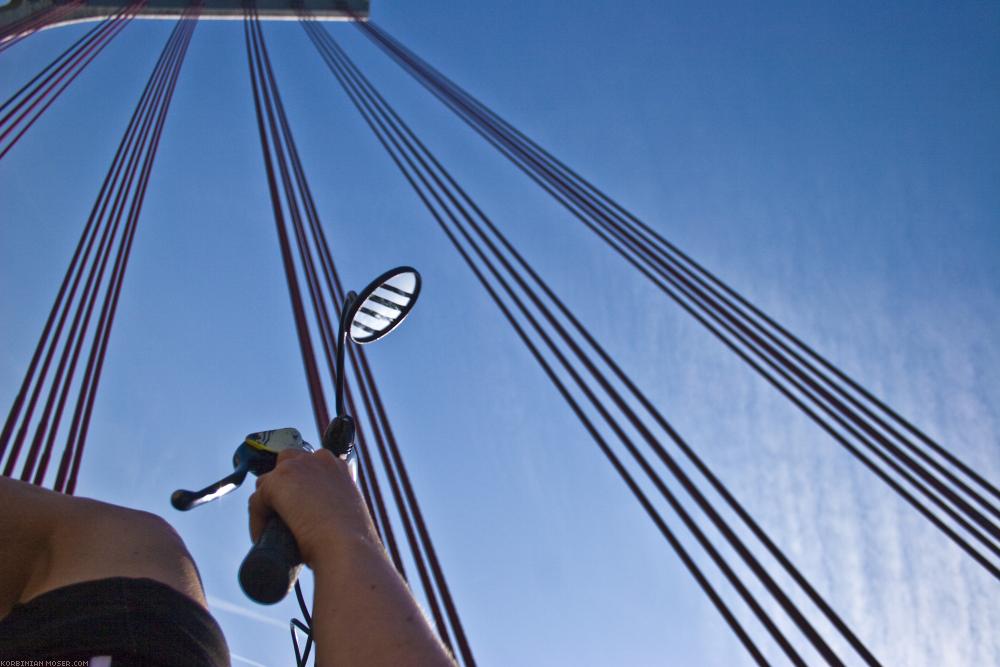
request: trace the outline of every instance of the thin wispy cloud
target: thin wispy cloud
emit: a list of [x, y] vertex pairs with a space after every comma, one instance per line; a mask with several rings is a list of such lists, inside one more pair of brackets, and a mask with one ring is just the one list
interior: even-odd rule
[[250, 665], [252, 667], [269, 667], [263, 664], [245, 657], [238, 655], [234, 653], [230, 653], [230, 656], [233, 660], [242, 664]]
[[289, 624], [270, 617], [253, 610], [234, 603], [223, 600], [214, 596], [207, 596], [209, 606], [213, 609], [237, 615], [287, 631]]

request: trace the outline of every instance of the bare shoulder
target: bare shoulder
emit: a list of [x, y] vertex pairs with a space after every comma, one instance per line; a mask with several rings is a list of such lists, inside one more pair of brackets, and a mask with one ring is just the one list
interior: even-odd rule
[[0, 578], [0, 614], [6, 614], [14, 602], [24, 602], [42, 593], [75, 583], [112, 577], [150, 578], [169, 585], [204, 605], [204, 596], [196, 568], [180, 537], [164, 519], [154, 514], [91, 499], [69, 496], [3, 477], [0, 481], [0, 545], [0, 560], [5, 564]]

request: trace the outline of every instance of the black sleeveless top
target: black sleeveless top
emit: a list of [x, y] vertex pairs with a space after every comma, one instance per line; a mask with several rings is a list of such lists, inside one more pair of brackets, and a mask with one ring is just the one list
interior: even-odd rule
[[0, 621], [0, 660], [47, 661], [53, 664], [123, 667], [139, 666], [158, 667], [188, 666], [195, 667], [230, 667], [228, 648], [221, 630], [208, 611], [189, 597], [156, 580], [117, 577], [79, 583], [48, 591], [22, 604], [16, 604], [8, 615]]

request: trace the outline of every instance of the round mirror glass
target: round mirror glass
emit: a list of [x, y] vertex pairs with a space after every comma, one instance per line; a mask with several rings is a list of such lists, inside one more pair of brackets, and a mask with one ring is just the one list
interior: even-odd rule
[[350, 319], [349, 334], [354, 342], [362, 344], [371, 342], [387, 334], [403, 320], [412, 308], [419, 294], [421, 283], [419, 273], [411, 267], [398, 267], [378, 277], [357, 296]]

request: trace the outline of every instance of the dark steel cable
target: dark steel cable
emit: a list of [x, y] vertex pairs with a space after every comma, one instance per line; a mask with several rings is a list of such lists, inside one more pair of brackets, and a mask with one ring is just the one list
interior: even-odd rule
[[583, 425], [673, 548], [691, 573], [758, 664], [768, 664], [765, 659], [728, 608], [660, 516], [654, 507], [587, 417], [566, 388], [496, 293], [474, 263], [441, 220], [440, 215], [394, 153], [366, 115], [365, 120], [369, 123], [378, 138], [426, 207], [458, 249], [459, 253], [484, 287], [559, 392], [567, 402]]
[[[293, 308], [300, 347], [319, 433], [323, 432], [329, 420], [325, 400], [322, 395], [317, 365], [296, 280], [296, 274], [286, 234], [270, 151], [266, 127], [270, 127], [270, 136], [278, 149], [280, 143], [274, 125], [274, 114], [264, 78], [257, 33], [259, 22], [255, 5], [248, 1], [244, 3], [243, 26], [247, 58], [255, 111], [275, 220], [278, 229], [284, 267]], [[312, 644], [311, 618], [305, 609], [306, 625], [293, 618], [291, 632], [297, 667], [304, 667]], [[306, 650], [300, 654], [294, 627], [299, 627], [307, 634]], [[295, 590], [300, 606], [305, 608], [300, 582], [295, 581]], [[264, 122], [261, 107], [265, 107], [268, 117], [268, 126]], [[366, 486], [362, 470], [362, 489]], [[371, 511], [370, 499], [366, 495], [369, 511]]]
[[[157, 109], [156, 124], [146, 150], [138, 185], [133, 196], [128, 218], [127, 233], [116, 261], [113, 290], [109, 289], [102, 312], [99, 333], [100, 346], [92, 351], [88, 366], [86, 393], [81, 393], [78, 403], [77, 412], [82, 412], [75, 440], [71, 429], [68, 450], [73, 452], [66, 492], [74, 494], [80, 466], [109, 342], [129, 260], [158, 148], [183, 63], [201, 11], [200, 2], [187, 7], [176, 27], [178, 43], [164, 94]], [[74, 429], [78, 421], [75, 412], [73, 425]]]
[[[73, 300], [83, 271], [99, 229], [99, 222], [103, 217], [109, 190], [117, 180], [126, 154], [133, 140], [139, 117], [135, 113], [119, 145], [106, 178], [103, 183], [61, 286], [26, 375], [0, 437], [0, 455], [5, 451], [35, 371], [36, 365], [50, 333], [57, 311], [61, 310], [67, 286], [71, 289], [65, 300], [66, 306], [57, 324], [34, 391], [28, 405], [22, 428], [15, 440], [15, 446], [3, 475], [10, 475], [21, 446], [26, 429], [43, 383], [69, 310], [69, 305]], [[152, 77], [144, 90], [138, 106], [146, 103], [152, 84]]]
[[[301, 219], [293, 215], [293, 223], [296, 227], [297, 239], [300, 243], [300, 247], [304, 248], [306, 244], [305, 237], [301, 225]], [[268, 67], [267, 62], [266, 47], [263, 43], [263, 38], [258, 25], [254, 32], [255, 38], [260, 41], [260, 50], [264, 55], [264, 62], [263, 71], [267, 71]], [[307, 254], [302, 255], [303, 264], [307, 273], [315, 273], [315, 268]], [[296, 156], [292, 155], [292, 162], [298, 178], [302, 176], [300, 165], [297, 162]], [[318, 296], [317, 284], [313, 276], [310, 280], [310, 284], [311, 292], [314, 297]], [[288, 185], [287, 172], [282, 175], [285, 180], [286, 190], [286, 194], [291, 200], [294, 196]], [[272, 91], [274, 95], [279, 117], [283, 114], [280, 104], [280, 98], [275, 91]], [[402, 571], [402, 563], [397, 553], [395, 560], [398, 568]], [[321, 308], [318, 318], [322, 323], [324, 319], [328, 322], [328, 318], [323, 317]], [[276, 135], [272, 116], [271, 123], [272, 136]], [[280, 151], [280, 146], [277, 145], [277, 139], [275, 139], [276, 144], [275, 147], [276, 153]], [[374, 469], [369, 466], [370, 470], [370, 474], [374, 474]], [[258, 63], [260, 67], [260, 55], [257, 55]], [[287, 121], [283, 119], [285, 126], [287, 129]], [[429, 591], [429, 595], [433, 597], [433, 591]], [[386, 525], [391, 527], [386, 518]], [[305, 208], [309, 209], [308, 204]], [[266, 87], [264, 92], [267, 92]]]
[[[695, 453], [676, 433], [663, 417], [609, 356], [547, 286], [541, 280], [534, 271], [502, 236], [497, 236], [509, 251], [556, 304], [562, 314], [572, 323], [574, 327], [598, 353], [605, 362], [664, 430], [668, 432], [685, 454], [747, 525], [754, 534], [831, 622], [849, 642], [868, 664], [878, 664], [875, 658], [782, 552]], [[657, 443], [654, 447], [662, 460], [664, 453]], [[496, 228], [487, 218], [486, 222], [496, 234]], [[501, 151], [506, 150], [501, 146], [497, 146]], [[476, 209], [474, 202], [469, 203]], [[551, 193], [558, 198], [558, 193]]]
[[95, 34], [100, 32], [112, 21], [110, 17], [96, 24], [81, 36], [57, 56], [44, 68], [26, 82], [0, 106], [0, 113], [2, 113], [21, 96], [52, 70], [67, 62], [83, 43], [94, 38]]
[[645, 495], [583, 411], [538, 350], [474, 263], [440, 218], [440, 215], [409, 173], [370, 119], [362, 112], [377, 137], [433, 217], [437, 220], [462, 257], [484, 287], [544, 371], [615, 469], [635, 496], [654, 523], [678, 554], [685, 565], [758, 664], [764, 665], [768, 663], [729, 609]]
[[[894, 456], [943, 495], [970, 518], [995, 537], [1000, 537], [1000, 529], [953, 491], [873, 428], [869, 423], [852, 412], [849, 408], [784, 357], [774, 348], [704, 294], [700, 292], [670, 266], [661, 267], [654, 264], [653, 270], [683, 291], [686, 297], [718, 321], [720, 316], [740, 329], [742, 335], [734, 333], [730, 325], [722, 323], [732, 333], [740, 338], [741, 342], [770, 365], [777, 367], [773, 359], [789, 370], [809, 386], [810, 390], [805, 390], [796, 382], [796, 388], [834, 418], [844, 421], [832, 413], [830, 406], [839, 413], [844, 414], [870, 437], [874, 438]], [[878, 454], [872, 442], [852, 428], [853, 436]], [[940, 505], [940, 501], [920, 484], [914, 484], [934, 502]], [[635, 247], [633, 240], [627, 240], [630, 250], [642, 257], [644, 249]], [[913, 478], [901, 472], [911, 482]], [[663, 270], [669, 271], [671, 275], [664, 275]], [[752, 339], [753, 343], [748, 343], [745, 337]], [[950, 512], [947, 507], [942, 506], [943, 511]], [[965, 526], [969, 525], [963, 520], [958, 519]], [[898, 471], [899, 467], [889, 461]], [[708, 299], [708, 306], [703, 302]]]
[[[78, 448], [89, 424], [89, 414], [81, 427], [87, 404], [92, 406], [96, 393], [96, 383], [103, 365], [101, 349], [105, 350], [110, 333], [108, 317], [112, 303], [117, 303], [116, 295], [124, 276], [122, 269], [131, 245], [130, 238], [134, 234], [135, 220], [130, 212], [122, 232], [114, 264], [90, 349], [84, 375], [79, 388], [69, 435], [61, 457], [54, 488], [58, 491], [67, 491], [67, 479], [73, 476], [74, 460], [78, 469], [81, 458]], [[125, 213], [125, 208], [131, 198], [130, 211], [134, 211], [137, 199], [145, 189], [143, 184], [145, 168], [140, 171], [140, 160], [147, 151], [148, 141], [156, 132], [156, 113], [169, 86], [170, 73], [178, 53], [178, 24], [165, 45], [160, 59], [161, 67], [154, 70], [151, 81], [155, 80], [150, 104], [143, 111], [142, 124], [128, 162], [123, 179], [119, 184], [110, 216], [114, 238]], [[89, 294], [85, 291], [87, 302], [84, 324], [74, 347], [70, 367], [47, 440], [43, 459], [46, 467], [70, 387], [70, 382], [83, 346], [91, 315], [103, 279], [99, 277]], [[104, 273], [106, 261], [110, 258], [111, 247], [110, 240], [101, 260], [100, 276]], [[45, 470], [39, 470], [36, 483], [41, 483]], [[75, 478], [71, 484], [75, 489]]]
[[[680, 305], [714, 333], [729, 347], [773, 384], [797, 406], [805, 412], [822, 427], [833, 435], [836, 440], [872, 470], [892, 488], [902, 495], [906, 501], [913, 505], [960, 546], [995, 575], [996, 569], [977, 552], [971, 549], [970, 545], [959, 537], [945, 525], [940, 522], [909, 494], [901, 490], [899, 486], [862, 454], [845, 440], [812, 411], [807, 409], [805, 405], [785, 389], [733, 344], [686, 304], [682, 300], [676, 299]], [[612, 247], [621, 254], [634, 266], [649, 278], [668, 294], [673, 294], [669, 288], [656, 281], [645, 268], [639, 264], [599, 230], [592, 227], [594, 231]], [[590, 228], [591, 223], [570, 205], [566, 206]], [[973, 531], [974, 535], [982, 542], [983, 536]], [[957, 520], [964, 526], [969, 525], [961, 519]], [[553, 194], [558, 199], [558, 194]]]
[[[62, 78], [76, 66], [88, 55], [101, 44], [117, 23], [117, 19], [124, 15], [131, 5], [126, 5], [116, 15], [98, 23], [35, 75], [16, 92], [4, 102], [0, 109], [7, 112], [0, 118], [0, 126], [8, 124], [12, 117], [35, 99], [44, 96], [61, 82]], [[22, 113], [22, 117], [32, 110], [29, 108]], [[5, 137], [9, 129], [0, 135], [0, 139]]]
[[[295, 193], [289, 177], [287, 160], [280, 140], [284, 137], [297, 181], [301, 191], [300, 179], [304, 177], [280, 98], [280, 94], [271, 69], [264, 38], [255, 9], [248, 8], [245, 16], [244, 27], [252, 78], [261, 82], [259, 91], [263, 94], [263, 101], [254, 86], [255, 103], [260, 121], [259, 108], [264, 105], [267, 113], [270, 136], [274, 146], [274, 154], [280, 169], [285, 193], [299, 250], [300, 259], [315, 310], [317, 323], [321, 329], [328, 363], [332, 364], [333, 354], [330, 343], [333, 336], [331, 323], [319, 287], [315, 269], [302, 224]], [[368, 465], [362, 467], [360, 481], [363, 492], [369, 484], [375, 492], [385, 525], [391, 532], [391, 526], [382, 506], [376, 477], [368, 459], [366, 448], [362, 440], [360, 452], [362, 460], [368, 460]], [[312, 644], [311, 623], [306, 610], [307, 626], [293, 620], [293, 624], [305, 630], [308, 636], [305, 651], [300, 655], [297, 641], [292, 630], [297, 662], [302, 665], [307, 659]], [[348, 403], [354, 411], [353, 398], [348, 387]], [[279, 135], [275, 122], [276, 114], [283, 134]], [[402, 568], [398, 553], [393, 553], [395, 562]], [[297, 584], [296, 593], [302, 605], [301, 590]], [[372, 507], [371, 499], [366, 493], [366, 499], [370, 512]], [[336, 370], [330, 365], [331, 376], [336, 378]], [[359, 438], [363, 440], [363, 431], [359, 430]], [[311, 361], [315, 368], [315, 357]]]
[[[302, 214], [295, 191], [297, 187], [305, 209], [307, 192], [303, 190], [304, 174], [271, 65], [266, 43], [258, 21], [252, 23], [252, 35], [256, 43], [261, 75], [270, 91], [273, 110], [282, 134], [272, 133], [272, 138], [297, 245], [303, 274], [306, 279], [331, 378], [336, 379], [338, 371], [335, 367], [336, 331], [326, 307], [315, 266], [302, 221]], [[361, 480], [370, 511], [374, 497], [374, 509], [379, 518], [372, 517], [380, 536], [384, 527], [387, 548], [394, 563], [401, 574], [405, 573], [402, 561], [388, 517], [379, 484], [372, 467], [364, 431], [359, 428], [357, 433], [359, 442], [359, 453], [363, 467]], [[350, 412], [356, 413], [355, 400], [348, 386], [345, 391]], [[292, 185], [289, 167], [294, 174], [296, 186]]]
[[[995, 527], [994, 527], [973, 509], [970, 512], [970, 507], [948, 489], [941, 486], [935, 477], [926, 475], [923, 470], [917, 469], [918, 474], [924, 476], [931, 484], [935, 486], [947, 496], [948, 496], [950, 500], [956, 504], [972, 518], [973, 520], [987, 528], [987, 530], [992, 532]], [[460, 109], [455, 107], [456, 102], [452, 99], [445, 98], [442, 92], [427, 82], [422, 80], [418, 76], [418, 80], [423, 84], [443, 101], [450, 106], [462, 117], [463, 113]], [[470, 120], [467, 116], [463, 118], [475, 129], [486, 137], [495, 146], [507, 155], [511, 160], [516, 162], [516, 158], [512, 157], [505, 149], [504, 147], [499, 145], [486, 135], [482, 129], [476, 125], [474, 121]], [[974, 499], [981, 504], [984, 504], [984, 499], [977, 495], [966, 486], [960, 480], [956, 480], [953, 476], [949, 476], [959, 487], [961, 489], [967, 493], [971, 494]], [[860, 426], [866, 430], [875, 437], [885, 442], [884, 438], [881, 438], [881, 434], [873, 433], [867, 423], [862, 421]], [[574, 210], [563, 200], [560, 201], [576, 215], [580, 218], [580, 213]], [[912, 467], [913, 462], [904, 455], [902, 455], [903, 461]], [[521, 168], [534, 178], [534, 175], [522, 163]], [[864, 406], [859, 406], [867, 415], [871, 416], [871, 412], [864, 408]], [[400, 61], [400, 57], [396, 57], [400, 54], [390, 52], [391, 55]], [[936, 466], [932, 460], [932, 467], [934, 467], [940, 471], [941, 470], [940, 466]], [[365, 25], [366, 34], [372, 30]], [[879, 420], [876, 415], [875, 420], [876, 418], [881, 426], [885, 423]], [[917, 455], [922, 455], [923, 451], [916, 450]], [[785, 347], [780, 341], [778, 341], [780, 346]], [[796, 355], [797, 360], [801, 360], [801, 358]], [[540, 182], [543, 187], [546, 187], [545, 184]], [[991, 512], [993, 508], [987, 507]], [[549, 190], [550, 194], [555, 194], [550, 190]], [[374, 37], [372, 40], [378, 42]], [[535, 178], [536, 182], [539, 182], [537, 178]], [[853, 401], [853, 397], [849, 397], [852, 401]], [[887, 446], [892, 446], [891, 444], [887, 444]], [[926, 460], [926, 456], [922, 457]], [[407, 65], [401, 62], [406, 67]], [[584, 202], [585, 205], [588, 202]], [[947, 471], [943, 471], [947, 474]]]
[[[383, 145], [385, 143], [383, 140]], [[356, 104], [357, 104], [357, 103], [356, 102]], [[381, 140], [381, 137], [380, 138]], [[390, 150], [390, 152], [391, 152], [391, 151]], [[411, 164], [412, 164], [412, 163], [411, 162]], [[402, 168], [402, 167], [401, 166], [401, 168]], [[404, 169], [404, 171], [405, 171], [405, 170]], [[426, 181], [425, 182], [426, 184]], [[429, 187], [429, 186], [428, 185], [428, 187]]]
[[[310, 222], [314, 243], [318, 250], [323, 268], [327, 286], [338, 312], [343, 299], [344, 291], [337, 276], [325, 237], [319, 222], [312, 197], [300, 166], [293, 163], [300, 181], [308, 221]], [[380, 438], [380, 431], [379, 422], [387, 423], [384, 415], [377, 421], [367, 397], [366, 384], [372, 387], [372, 392], [377, 392], [377, 387], [374, 383], [374, 379], [370, 374], [363, 376], [359, 374], [356, 355], [364, 356], [363, 350], [350, 347], [349, 350], [357, 381], [362, 393], [376, 439]], [[383, 462], [391, 484], [396, 487], [393, 470], [387, 458], [383, 455]], [[404, 526], [409, 520], [405, 506], [399, 508]], [[294, 141], [290, 141], [290, 153], [294, 151]], [[420, 559], [420, 552], [415, 550], [415, 558]], [[433, 597], [433, 589], [427, 592]], [[399, 497], [398, 489], [395, 497]], [[414, 545], [411, 539], [411, 549]], [[400, 571], [405, 577], [405, 572]]]
[[63, 3], [57, 3], [36, 13], [23, 18], [0, 31], [0, 53], [31, 35], [47, 26], [60, 20], [76, 7], [81, 4], [81, 0], [71, 0]]
[[[662, 246], [675, 254], [750, 310], [801, 348], [858, 392], [874, 403], [878, 403], [876, 399], [805, 345], [739, 295], [663, 238], [573, 171], [459, 87], [373, 23], [365, 22], [359, 26], [369, 38], [410, 71], [417, 69], [423, 78], [418, 77], [418, 81], [455, 110], [452, 99], [442, 98], [442, 91], [431, 82], [433, 78], [451, 94], [464, 100], [466, 105], [472, 105], [488, 116], [567, 174], [596, 197], [602, 198], [601, 206], [610, 207], [628, 218], [648, 234], [658, 239]], [[971, 476], [976, 476], [974, 471], [964, 467], [963, 472]], [[886, 405], [880, 403], [877, 407], [887, 412], [891, 412]], [[962, 468], [961, 461], [949, 460], [958, 467]], [[894, 414], [890, 416], [900, 422], [905, 420]], [[696, 273], [694, 279], [704, 282]], [[999, 495], [994, 488], [989, 493]], [[918, 456], [927, 456], [918, 450]], [[989, 489], [990, 485], [985, 482], [984, 487]], [[904, 425], [910, 431], [912, 426]], [[875, 417], [883, 425], [881, 418]], [[859, 407], [867, 412], [867, 408]], [[893, 427], [885, 425], [889, 430]]]
[[[394, 485], [395, 477], [392, 471], [392, 464], [388, 458], [383, 455], [383, 461], [391, 483], [397, 493], [397, 508], [412, 551], [417, 569], [441, 639], [448, 647], [452, 648], [446, 623], [436, 600], [434, 584], [436, 584], [441, 595], [455, 635], [467, 664], [474, 664], [457, 612], [432, 546], [428, 532], [419, 513], [419, 507], [416, 503], [416, 498], [406, 480], [404, 486], [410, 506], [411, 512], [407, 512], [406, 506], [398, 493], [398, 485]], [[431, 566], [431, 574], [427, 572], [417, 539], [418, 534]], [[415, 535], [408, 519], [412, 512], [418, 530]], [[401, 464], [401, 459], [396, 459], [397, 469]], [[432, 585], [431, 576], [435, 579]]]
[[[720, 524], [720, 518], [710, 506], [706, 506], [704, 499], [694, 488], [673, 461], [667, 457], [665, 461], [682, 484], [686, 483], [686, 488], [720, 529], [741, 556], [789, 614], [799, 627], [827, 660], [834, 664], [839, 664], [839, 661], [822, 639], [818, 635], [798, 610], [763, 570], [745, 547], [724, 523]], [[601, 382], [604, 389], [608, 393], [637, 429], [641, 432], [647, 441], [652, 440], [652, 436], [624, 404], [618, 396], [614, 393], [585, 356], [579, 354], [579, 350], [571, 339], [567, 338], [559, 323], [550, 314], [531, 292], [489, 240], [477, 229], [484, 241], [491, 246], [493, 253], [505, 264], [505, 268], [518, 280], [522, 289], [534, 299], [536, 307], [546, 315], [552, 325], [556, 327], [563, 336], [564, 340], [574, 347], [574, 351], [587, 367], [590, 372]], [[457, 190], [467, 202], [472, 202], [461, 188], [452, 180], [417, 138], [413, 137], [415, 141], [434, 163], [435, 167], [445, 175], [451, 186]], [[390, 108], [389, 112], [398, 120], [408, 134], [412, 137], [412, 133]], [[472, 204], [486, 223], [491, 225], [494, 233], [499, 233], [489, 220]], [[465, 218], [470, 225], [476, 226], [473, 220], [466, 213]], [[372, 91], [384, 105], [385, 103], [376, 91]], [[435, 178], [437, 184], [442, 190], [446, 190], [442, 184]], [[459, 206], [452, 197], [452, 206]], [[422, 166], [429, 171], [426, 164], [421, 160]], [[594, 401], [596, 407], [602, 409], [598, 402]], [[647, 470], [651, 477], [656, 477], [651, 471]], [[341, 53], [342, 57], [347, 57]]]
[[[168, 39], [163, 51], [162, 67], [153, 73], [157, 77], [149, 103], [144, 110], [140, 127], [121, 180], [118, 184], [109, 216], [111, 233], [102, 251], [96, 279], [89, 290], [85, 289], [82, 297], [81, 308], [85, 308], [81, 326], [69, 360], [69, 366], [46, 442], [44, 459], [47, 465], [64, 407], [69, 395], [78, 360], [84, 346], [90, 322], [114, 241], [117, 236], [129, 198], [134, 191], [132, 187], [139, 169], [140, 159], [154, 123], [154, 112], [166, 90], [170, 65], [176, 54], [177, 43], [175, 39]], [[82, 404], [78, 401], [71, 428], [71, 434], [63, 451], [54, 489], [63, 491], [73, 454], [74, 443], [79, 425], [79, 417]], [[91, 351], [83, 379], [76, 395], [81, 397], [86, 395], [93, 372], [94, 351], [100, 346], [101, 327], [100, 318], [91, 343]], [[127, 223], [119, 242], [119, 254], [124, 250], [128, 234]], [[109, 291], [114, 283], [114, 269], [109, 283]], [[101, 318], [107, 304], [106, 299]]]
[[[254, 61], [249, 44], [251, 40], [247, 17], [244, 23], [245, 38], [247, 42], [247, 56], [259, 132], [269, 190], [281, 251], [282, 260], [291, 301], [311, 399], [317, 422], [317, 431], [322, 433], [329, 422], [328, 412], [316, 368], [315, 357], [309, 335], [304, 311], [286, 231], [280, 196], [275, 178], [274, 170], [262, 108], [261, 95], [258, 84]], [[326, 416], [325, 420], [320, 419], [321, 415]], [[266, 91], [262, 92], [266, 99]]]
[[[331, 253], [320, 223], [319, 218], [287, 119], [277, 91], [274, 96], [279, 100], [278, 113], [296, 180], [312, 235], [313, 243], [317, 250], [326, 284], [338, 321], [344, 297], [344, 292], [337, 276]], [[381, 498], [381, 492], [376, 482], [374, 489], [377, 504], [386, 528], [387, 545], [398, 571], [405, 580], [407, 579], [404, 566], [399, 556], [391, 523], [385, 513], [385, 508]], [[364, 431], [358, 423], [358, 435], [361, 446], [360, 451], [365, 467], [371, 470], [370, 474], [375, 475], [364, 439]], [[353, 414], [358, 414], [349, 382], [345, 382], [349, 408]], [[364, 380], [358, 376], [359, 387], [365, 392]], [[373, 431], [378, 435], [378, 425], [372, 421]], [[370, 407], [368, 407], [369, 420], [374, 420]], [[350, 347], [352, 361], [354, 358], [354, 350]], [[369, 377], [369, 382], [374, 386], [374, 379]], [[409, 520], [404, 514], [402, 518], [404, 522]]]
[[[359, 484], [377, 533], [384, 542], [397, 569], [406, 581], [406, 574], [378, 479], [369, 452], [366, 431], [358, 423], [357, 434], [357, 450], [359, 458]], [[311, 228], [319, 222], [291, 130], [275, 83], [274, 88], [275, 99], [279, 102], [277, 109], [282, 132], [307, 218]], [[333, 381], [337, 381], [337, 372], [335, 358], [335, 328], [320, 297], [319, 306], [314, 299], [314, 309], [323, 313], [316, 318], [323, 318], [321, 327], [333, 342], [330, 346], [323, 345], [327, 356], [328, 371]], [[356, 404], [350, 383], [345, 380], [345, 394], [350, 412], [357, 415]], [[331, 288], [331, 300], [339, 323], [340, 306]], [[305, 236], [297, 234], [301, 248]]]
[[[404, 487], [407, 492], [420, 535], [431, 565], [435, 580], [442, 595], [460, 650], [467, 665], [473, 660], [459, 619], [442, 572], [425, 526], [419, 512], [419, 507], [408, 483], [408, 478], [404, 478]], [[439, 633], [447, 644], [447, 633], [444, 623], [439, 614], [435, 614], [435, 620], [439, 627]], [[397, 456], [394, 461], [404, 474], [406, 472], [398, 455], [398, 448], [394, 452]], [[424, 580], [425, 591], [432, 595], [434, 590], [430, 588], [429, 583]], [[311, 26], [307, 20], [303, 24], [310, 36], [314, 36], [309, 29]], [[414, 553], [419, 559], [419, 551], [415, 549]], [[418, 570], [421, 563], [418, 559]], [[317, 41], [317, 48], [321, 47]]]
[[[36, 456], [48, 429], [49, 436], [44, 460], [46, 464], [59, 417], [69, 391], [76, 363], [88, 328], [94, 300], [101, 282], [111, 245], [116, 237], [119, 218], [116, 213], [120, 208], [126, 188], [121, 180], [134, 171], [138, 138], [148, 125], [146, 113], [153, 95], [157, 94], [164, 61], [154, 71], [139, 103], [120, 146], [124, 148], [110, 168], [91, 215], [104, 220], [104, 229], [67, 338], [50, 392], [21, 476], [26, 481], [30, 478]], [[48, 428], [48, 423], [60, 382], [63, 386], [56, 414], [55, 424]], [[15, 442], [15, 451], [19, 449], [30, 418], [31, 405]], [[37, 400], [37, 393], [41, 388], [41, 378], [31, 401]], [[110, 216], [104, 217], [113, 198], [114, 202]], [[10, 469], [16, 456], [12, 455], [5, 473]], [[67, 377], [62, 379], [67, 363], [70, 363]], [[50, 353], [54, 352], [57, 339], [53, 339]], [[68, 313], [69, 303], [64, 314]]]
[[[988, 531], [995, 532], [993, 528], [990, 527], [989, 523], [985, 521], [983, 516], [979, 515], [973, 510], [971, 514], [974, 520], [981, 524], [985, 524]], [[607, 239], [604, 234], [599, 231], [595, 229], [594, 231], [613, 247], [620, 252], [624, 252], [618, 247], [615, 244]], [[673, 293], [669, 289], [665, 289], [675, 300], [687, 310], [693, 314], [694, 314], [683, 302], [674, 297]], [[941, 505], [941, 501], [933, 494], [927, 494], [935, 504]], [[971, 533], [975, 536], [981, 541], [984, 539], [982, 535], [976, 531], [972, 529]], [[957, 521], [962, 525], [968, 529], [969, 524], [962, 519], [958, 517]], [[819, 423], [819, 419], [812, 411], [806, 411], [810, 416]], [[943, 507], [944, 511], [950, 514], [950, 516], [955, 517], [955, 514], [948, 507]], [[571, 205], [566, 206], [579, 217], [581, 214], [577, 210], [573, 209]], [[587, 220], [581, 217], [581, 219], [586, 225], [591, 226], [591, 223]], [[918, 483], [917, 485], [920, 490], [926, 492], [926, 488]], [[888, 465], [894, 466], [897, 472], [900, 468], [890, 461]], [[866, 444], [870, 447], [872, 446], [871, 443], [867, 441], [862, 438], [862, 442]], [[718, 335], [722, 336], [713, 328], [710, 325], [708, 328]], [[816, 402], [819, 403], [820, 407], [828, 411], [828, 408], [818, 401]], [[912, 477], [910, 477], [906, 472], [901, 473], [906, 476], [908, 480], [912, 481]], [[647, 273], [647, 277], [650, 277], [646, 271], [641, 267], [637, 266], [643, 273]], [[662, 289], [664, 287], [660, 284], [653, 278], [650, 279], [654, 281], [652, 282], [659, 284]], [[875, 449], [875, 453], [878, 454], [884, 458], [884, 455], [880, 455], [882, 454]], [[633, 263], [628, 255], [625, 255], [626, 259]], [[559, 198], [559, 194], [551, 193], [558, 198]], [[565, 201], [560, 199], [561, 203], [567, 204]], [[811, 395], [803, 390], [802, 390], [807, 396]], [[861, 436], [856, 433], [854, 434], [861, 439]], [[950, 499], [954, 499], [954, 495], [952, 495]], [[547, 187], [544, 183], [542, 187]], [[946, 489], [945, 491], [946, 495], [948, 492]], [[918, 474], [922, 471], [918, 470]], [[961, 501], [959, 501], [959, 505], [961, 505]], [[697, 318], [702, 321], [700, 317]], [[713, 315], [709, 312], [710, 316]], [[502, 147], [501, 150], [505, 150]], [[797, 402], [796, 405], [800, 405]], [[820, 425], [823, 426], [822, 422]], [[726, 340], [723, 338], [724, 342]], [[765, 361], [767, 360], [765, 356]]]
[[[140, 1], [123, 7], [116, 15], [99, 26], [98, 32], [86, 43], [80, 46], [74, 54], [38, 83], [0, 120], [0, 141], [4, 140], [16, 129], [20, 128], [0, 151], [1, 160], [68, 87], [111, 41], [115, 37], [121, 32], [132, 19], [145, 0]], [[14, 120], [10, 121], [11, 116], [18, 112], [26, 103], [27, 107]], [[39, 104], [43, 105], [25, 122], [25, 118], [34, 111]]]
[[[298, 157], [290, 151], [291, 135], [263, 36], [259, 23], [256, 19], [252, 25], [252, 33], [257, 49], [255, 54], [261, 67], [260, 74], [265, 79], [273, 100], [273, 110], [268, 114], [276, 114], [281, 128], [284, 147], [289, 148], [287, 161], [282, 143], [277, 134], [272, 135], [275, 151], [302, 266], [302, 271], [307, 283], [331, 378], [336, 381], [335, 355], [336, 343], [332, 324], [321, 293], [312, 258], [301, 221], [301, 214], [295, 192], [288, 173], [289, 161], [296, 172], [297, 185], [301, 188], [299, 178], [301, 167], [296, 168]], [[386, 525], [390, 539], [387, 545], [390, 555], [400, 569], [402, 564], [392, 533], [378, 481], [373, 475], [364, 432], [360, 428], [357, 433], [359, 442], [360, 470], [360, 485], [377, 531], [382, 538], [382, 527]], [[347, 386], [345, 390], [351, 411], [355, 411], [353, 394]]]
[[[405, 159], [437, 201], [439, 206], [445, 210], [452, 221], [493, 275], [524, 315], [528, 318], [536, 332], [540, 335], [593, 405], [600, 413], [647, 475], [723, 573], [789, 658], [796, 664], [805, 664], [791, 644], [722, 557], [676, 498], [663, 483], [634, 445], [565, 358], [527, 309], [468, 234], [410, 159], [404, 154]], [[471, 223], [468, 215], [455, 200], [453, 196], [426, 164], [406, 138], [389, 118], [397, 134], [435, 182], [436, 186], [449, 198], [453, 206], [459, 209], [467, 221]], [[796, 620], [804, 623], [811, 631], [811, 626], [800, 615]], [[399, 121], [407, 133], [411, 134], [403, 122]], [[394, 137], [391, 141], [401, 150]], [[340, 56], [345, 59], [344, 54], [337, 49]], [[384, 103], [380, 98], [375, 104]], [[833, 664], [839, 664], [834, 657]], [[812, 638], [818, 637], [813, 631]], [[747, 556], [745, 550], [740, 555]], [[386, 113], [379, 108], [379, 113]], [[377, 96], [377, 92], [369, 95]]]

